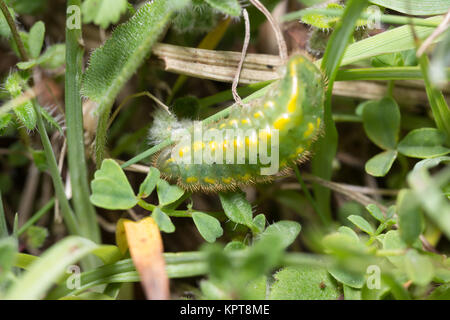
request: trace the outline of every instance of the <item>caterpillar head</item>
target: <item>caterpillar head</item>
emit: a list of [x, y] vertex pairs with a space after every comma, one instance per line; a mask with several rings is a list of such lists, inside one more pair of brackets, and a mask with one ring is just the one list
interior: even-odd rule
[[149, 131], [149, 142], [152, 146], [160, 143], [175, 136], [179, 136], [176, 131], [186, 130], [184, 129], [192, 126], [192, 121], [187, 119], [178, 120], [176, 116], [170, 113], [165, 110], [158, 109], [153, 115], [154, 119], [153, 124]]

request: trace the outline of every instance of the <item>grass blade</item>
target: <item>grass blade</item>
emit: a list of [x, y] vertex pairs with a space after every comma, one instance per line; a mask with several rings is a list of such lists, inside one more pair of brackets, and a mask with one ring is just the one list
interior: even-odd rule
[[[331, 101], [333, 86], [341, 62], [348, 43], [353, 33], [357, 21], [361, 13], [367, 7], [367, 1], [356, 0], [352, 0], [348, 2], [342, 18], [331, 37], [322, 60], [322, 69], [329, 81], [329, 84], [325, 106], [325, 135], [315, 144], [315, 155], [312, 161], [312, 170], [314, 174], [324, 179], [329, 180], [332, 174], [332, 163], [337, 151], [338, 135], [332, 116]], [[329, 222], [331, 221], [330, 198], [331, 194], [330, 190], [315, 183], [314, 188], [314, 192], [319, 209]]]
[[41, 258], [35, 261], [30, 268], [8, 291], [5, 298], [7, 300], [33, 300], [42, 298], [46, 292], [64, 273], [67, 267], [75, 263], [85, 256], [98, 246], [89, 240], [75, 236], [70, 236], [59, 242], [44, 253]]

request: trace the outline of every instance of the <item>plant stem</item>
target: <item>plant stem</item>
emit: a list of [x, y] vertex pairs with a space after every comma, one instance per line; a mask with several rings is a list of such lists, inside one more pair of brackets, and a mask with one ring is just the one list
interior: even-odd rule
[[48, 202], [35, 214], [20, 228], [17, 233], [19, 236], [24, 233], [27, 229], [35, 223], [53, 207], [55, 203], [55, 199], [53, 198]]
[[11, 15], [9, 10], [4, 0], [0, 0], [0, 8], [10, 28], [13, 37], [15, 42], [17, 45], [21, 59], [24, 61], [26, 61], [29, 59], [23, 43], [21, 40], [20, 35], [16, 26], [14, 19]]
[[[55, 156], [53, 152], [52, 146], [47, 134], [40, 110], [35, 99], [31, 100], [36, 115], [38, 131], [40, 135], [45, 154], [55, 190], [56, 195], [60, 204], [63, 217], [64, 220], [70, 233], [76, 235], [80, 235], [77, 221], [74, 215], [64, 191], [64, 186], [59, 171]], [[21, 57], [24, 61], [28, 58], [24, 49], [24, 45], [18, 33], [17, 28], [11, 15], [3, 0], [0, 0], [0, 7], [7, 20], [17, 46], [20, 51]], [[23, 47], [23, 52], [19, 49]]]
[[[81, 45], [81, 26], [80, 29], [72, 29], [66, 28], [66, 65], [65, 88], [65, 103], [67, 134], [68, 156], [68, 163], [72, 189], [74, 209], [80, 225], [82, 235], [97, 243], [100, 243], [100, 233], [95, 210], [89, 199], [89, 190], [88, 177], [85, 156], [83, 125], [82, 102], [80, 93], [82, 73], [83, 55], [83, 49]], [[67, 6], [81, 6], [81, 0], [67, 0]]]
[[295, 174], [297, 178], [306, 197], [310, 203], [313, 208], [319, 216], [321, 220], [324, 225], [330, 225], [332, 220], [328, 219], [328, 216], [324, 215], [320, 209], [317, 205], [317, 204], [306, 185], [303, 180], [297, 166], [294, 166], [294, 168]]
[[60, 205], [62, 214], [66, 225], [70, 233], [74, 235], [80, 235], [80, 231], [78, 223], [66, 197], [62, 180], [59, 171], [55, 156], [53, 152], [52, 146], [47, 134], [43, 120], [39, 109], [35, 100], [32, 100], [33, 107], [36, 114], [38, 130], [40, 135], [47, 161], [48, 168], [50, 172], [52, 179], [56, 195]]
[[[190, 218], [193, 216], [192, 215], [189, 211], [185, 210], [174, 210], [165, 208], [164, 211], [168, 216], [175, 217], [179, 217]], [[156, 205], [150, 204], [145, 201], [141, 199], [141, 200], [138, 201], [138, 205], [148, 211], [153, 212], [157, 207]]]

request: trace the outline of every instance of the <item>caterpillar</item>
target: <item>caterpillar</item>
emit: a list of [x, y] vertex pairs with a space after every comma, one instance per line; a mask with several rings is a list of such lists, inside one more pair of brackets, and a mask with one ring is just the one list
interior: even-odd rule
[[[254, 100], [248, 105], [234, 107], [228, 116], [212, 123], [198, 127], [200, 123], [179, 121], [172, 115], [160, 112], [155, 117], [154, 124], [150, 131], [150, 137], [154, 144], [171, 136], [174, 143], [162, 150], [154, 156], [153, 165], [159, 169], [164, 178], [176, 182], [182, 188], [189, 191], [216, 192], [234, 190], [250, 184], [273, 181], [274, 176], [288, 173], [293, 165], [304, 161], [309, 157], [311, 146], [322, 131], [326, 82], [320, 70], [307, 58], [299, 54], [290, 58], [284, 69], [282, 78], [270, 89], [262, 99]], [[267, 160], [278, 160], [278, 166], [274, 172], [267, 173], [272, 166]]]

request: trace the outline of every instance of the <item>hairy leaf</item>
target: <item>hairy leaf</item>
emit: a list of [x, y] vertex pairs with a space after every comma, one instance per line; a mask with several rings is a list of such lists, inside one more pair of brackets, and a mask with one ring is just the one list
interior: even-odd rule
[[108, 127], [109, 114], [115, 99], [123, 86], [131, 77], [142, 63], [152, 47], [164, 30], [175, 10], [180, 8], [188, 2], [187, 0], [176, 0], [172, 1], [154, 0], [143, 5], [129, 21], [117, 27], [104, 45], [93, 52], [90, 59], [90, 64], [84, 75], [81, 93], [99, 104], [99, 110], [100, 115], [96, 139], [96, 155], [97, 163], [102, 163], [106, 141], [106, 134]]

